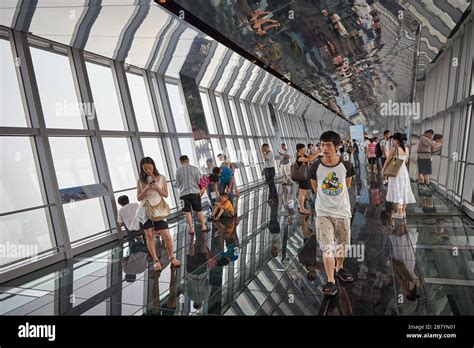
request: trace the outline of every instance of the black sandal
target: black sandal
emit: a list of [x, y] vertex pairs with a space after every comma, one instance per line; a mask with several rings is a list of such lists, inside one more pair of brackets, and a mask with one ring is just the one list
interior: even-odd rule
[[322, 291], [324, 295], [334, 296], [338, 291], [336, 286], [335, 283], [329, 282], [328, 282], [322, 287]]
[[339, 277], [340, 280], [346, 283], [352, 283], [354, 280], [353, 276], [345, 269], [344, 268], [340, 268], [338, 272], [337, 270], [335, 273], [335, 275]]

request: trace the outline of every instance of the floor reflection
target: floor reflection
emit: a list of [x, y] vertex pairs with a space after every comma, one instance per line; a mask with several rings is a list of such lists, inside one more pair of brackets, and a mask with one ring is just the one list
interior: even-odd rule
[[[143, 238], [118, 241], [39, 271], [0, 285], [0, 314], [17, 315], [326, 315], [453, 315], [474, 313], [474, 263], [472, 255], [474, 232], [472, 220], [453, 210], [436, 192], [417, 194], [417, 204], [409, 210], [407, 220], [393, 219], [393, 205], [385, 200], [386, 189], [377, 175], [367, 175], [363, 167], [358, 170], [351, 192], [351, 201], [354, 212], [351, 229], [354, 254], [347, 258], [346, 266], [355, 277], [353, 284], [338, 283], [338, 296], [324, 297], [320, 290], [326, 278], [313, 215], [300, 215], [295, 208], [297, 191], [294, 186], [278, 185], [279, 199], [269, 203], [266, 199], [268, 192], [263, 185], [241, 195], [237, 205], [238, 217], [211, 222], [209, 232], [203, 232], [197, 227], [195, 236], [189, 235], [182, 219], [169, 223], [177, 256], [183, 264], [178, 268], [170, 267], [161, 239], [155, 240], [164, 265], [161, 273], [155, 273]], [[314, 200], [306, 202], [309, 208], [314, 208]]]

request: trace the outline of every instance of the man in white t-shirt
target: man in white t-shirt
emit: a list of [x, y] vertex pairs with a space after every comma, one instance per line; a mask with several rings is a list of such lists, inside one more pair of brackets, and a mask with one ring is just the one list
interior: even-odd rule
[[118, 202], [122, 207], [118, 212], [117, 220], [120, 230], [124, 224], [128, 231], [140, 231], [139, 221], [136, 217], [136, 212], [139, 207], [138, 203], [129, 204], [129, 199], [127, 195], [123, 195], [118, 198]]
[[[339, 277], [343, 282], [353, 282], [355, 278], [343, 267], [344, 257], [346, 252], [350, 246], [350, 223], [352, 215], [348, 189], [351, 184], [352, 176], [356, 175], [351, 161], [343, 161], [341, 157], [337, 155], [337, 149], [341, 143], [340, 135], [332, 131], [328, 131], [321, 134], [320, 145], [324, 156], [315, 162], [309, 169], [309, 175], [313, 191], [317, 193], [316, 210], [317, 217], [316, 221], [320, 246], [324, 253], [323, 260], [328, 279], [322, 290], [325, 295], [334, 295], [338, 292], [335, 283], [335, 276]], [[335, 253], [332, 252], [336, 241]], [[335, 263], [334, 256], [337, 258]]]
[[291, 169], [290, 156], [289, 156], [287, 147], [285, 143], [281, 143], [281, 149], [279, 150], [279, 154], [281, 157], [280, 165], [283, 176], [283, 185], [291, 184], [292, 183], [291, 176]]

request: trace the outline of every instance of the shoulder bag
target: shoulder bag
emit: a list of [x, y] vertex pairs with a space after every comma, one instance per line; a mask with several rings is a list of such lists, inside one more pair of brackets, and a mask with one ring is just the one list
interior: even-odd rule
[[399, 158], [398, 157], [398, 148], [399, 147], [395, 148], [395, 156], [393, 160], [390, 163], [385, 170], [384, 175], [388, 177], [397, 177], [405, 161]]

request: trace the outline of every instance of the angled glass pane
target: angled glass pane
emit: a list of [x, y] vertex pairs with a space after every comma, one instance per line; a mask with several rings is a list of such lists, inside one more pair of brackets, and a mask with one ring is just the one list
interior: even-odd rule
[[254, 139], [249, 138], [251, 139], [249, 139], [250, 146], [249, 159], [252, 166], [256, 166], [256, 165], [259, 161], [259, 159], [256, 147], [255, 146]]
[[221, 122], [223, 129], [223, 134], [228, 135], [232, 134], [231, 133], [229, 123], [227, 118], [227, 114], [226, 114], [224, 105], [221, 96], [217, 95], [216, 96], [216, 101], [219, 114], [219, 118]]
[[67, 188], [97, 183], [96, 172], [93, 163], [95, 163], [92, 152], [91, 146], [88, 138], [82, 137], [50, 137], [49, 140], [56, 174], [58, 181], [59, 189]]
[[159, 110], [155, 110], [158, 115], [159, 119], [159, 125], [162, 131], [167, 132], [169, 128], [167, 123], [163, 109], [162, 102], [162, 95], [159, 90], [158, 86], [158, 82], [156, 76], [152, 74], [152, 84], [154, 92], [155, 95], [158, 101], [158, 106]]
[[153, 132], [158, 130], [155, 117], [152, 111], [151, 102], [148, 97], [148, 94], [143, 76], [130, 73], [126, 74], [129, 87], [134, 110], [135, 117], [137, 122], [138, 128], [141, 131], [149, 131]]
[[3, 64], [0, 64], [0, 126], [11, 127], [26, 127], [28, 126], [25, 112], [20, 91], [20, 87], [17, 75], [15, 63], [12, 53], [10, 42], [6, 40], [0, 39], [0, 60]]
[[179, 73], [187, 57], [194, 39], [198, 34], [197, 30], [191, 28], [187, 28], [180, 36], [177, 43], [176, 48], [172, 54], [172, 58], [170, 63], [164, 75], [175, 78], [179, 78]]
[[[178, 153], [179, 149], [174, 149], [170, 138], [165, 138], [163, 139], [164, 143], [164, 146], [167, 147], [168, 151], [167, 153], [171, 155], [172, 157], [177, 151]], [[173, 160], [175, 159], [173, 157], [172, 159], [168, 161], [168, 168], [170, 171], [170, 176], [174, 177], [175, 172], [176, 174], [177, 166], [177, 161]]]
[[242, 132], [240, 124], [240, 119], [235, 106], [234, 98], [228, 98], [231, 110], [233, 122], [235, 126], [237, 135], [242, 135]]
[[8, 247], [9, 246], [15, 247], [18, 253], [8, 253], [0, 258], [0, 266], [23, 258], [34, 256], [42, 251], [50, 249], [56, 245], [53, 235], [49, 219], [49, 212], [47, 208], [41, 208], [33, 210], [0, 217], [0, 245]]
[[122, 115], [116, 90], [111, 68], [104, 66], [88, 62], [86, 62], [87, 71], [91, 87], [92, 95], [100, 129], [109, 130], [127, 130], [126, 123]]
[[216, 128], [214, 116], [211, 109], [208, 98], [207, 93], [201, 91], [200, 94], [202, 104], [206, 120], [207, 125], [209, 132], [209, 134], [217, 134], [217, 128]]
[[154, 161], [157, 169], [159, 173], [165, 175], [169, 180], [169, 173], [165, 158], [164, 153], [163, 147], [161, 139], [157, 138], [141, 138], [142, 145], [145, 157], [151, 157]]
[[88, 6], [84, 6], [84, 1], [78, 0], [71, 0], [66, 2], [49, 0], [41, 2], [34, 9], [34, 13], [28, 31], [32, 33], [48, 39], [68, 45], [70, 44], [73, 36], [88, 9]]
[[260, 130], [259, 116], [256, 111], [255, 108], [255, 104], [251, 103], [250, 104], [250, 114], [249, 116], [252, 120], [253, 118], [253, 123], [255, 127], [253, 135], [257, 135], [259, 136], [263, 135], [261, 129]]
[[246, 103], [242, 100], [240, 100], [240, 105], [243, 116], [245, 128], [247, 133], [247, 135], [253, 135], [253, 133], [252, 133], [249, 121], [247, 111], [245, 104]]
[[106, 57], [112, 58], [117, 49], [123, 36], [122, 33], [135, 15], [136, 7], [134, 6], [132, 1], [124, 0], [119, 1], [102, 1], [101, 8], [98, 16], [94, 21], [89, 34], [89, 38], [85, 47], [85, 51], [97, 53]]
[[136, 171], [135, 161], [131, 159], [134, 158], [129, 138], [111, 138], [105, 137], [103, 141], [106, 158], [114, 192], [120, 190], [136, 187], [138, 175]]
[[136, 66], [144, 68], [147, 64], [153, 55], [156, 42], [160, 39], [160, 35], [157, 33], [161, 33], [166, 25], [168, 24], [171, 17], [171, 14], [159, 6], [149, 6], [149, 11], [143, 22], [137, 30], [135, 34], [129, 51], [126, 59], [126, 63]]
[[36, 151], [33, 138], [27, 137], [10, 137], [2, 136], [0, 139], [0, 203], [0, 213], [4, 213], [33, 207], [42, 205], [46, 203], [42, 195], [43, 189], [36, 158]]
[[188, 119], [183, 102], [181, 98], [178, 85], [170, 83], [166, 83], [167, 91], [173, 118], [176, 128], [176, 132], [181, 133], [190, 133], [191, 130]]
[[237, 160], [237, 155], [234, 146], [233, 139], [227, 138], [226, 139], [226, 148], [225, 152], [229, 161], [234, 162], [238, 161]]
[[211, 142], [214, 156], [214, 160], [216, 164], [219, 163], [218, 155], [222, 153], [224, 153], [220, 142], [219, 139], [215, 138], [211, 138]]
[[79, 104], [73, 80], [71, 67], [68, 55], [67, 56], [31, 47], [30, 49], [43, 112], [46, 125], [49, 128], [62, 128], [85, 129], [85, 116], [90, 114], [90, 108], [83, 104]]
[[194, 140], [193, 138], [178, 138], [178, 140], [180, 147], [180, 156], [183, 155], [187, 155], [189, 159], [191, 165], [193, 165], [199, 168], [202, 166], [198, 163], [197, 158], [195, 151], [195, 147]]
[[64, 212], [69, 235], [71, 242], [73, 242], [104, 231], [110, 228], [106, 219], [105, 209], [102, 196], [96, 198], [64, 204], [63, 207]]

